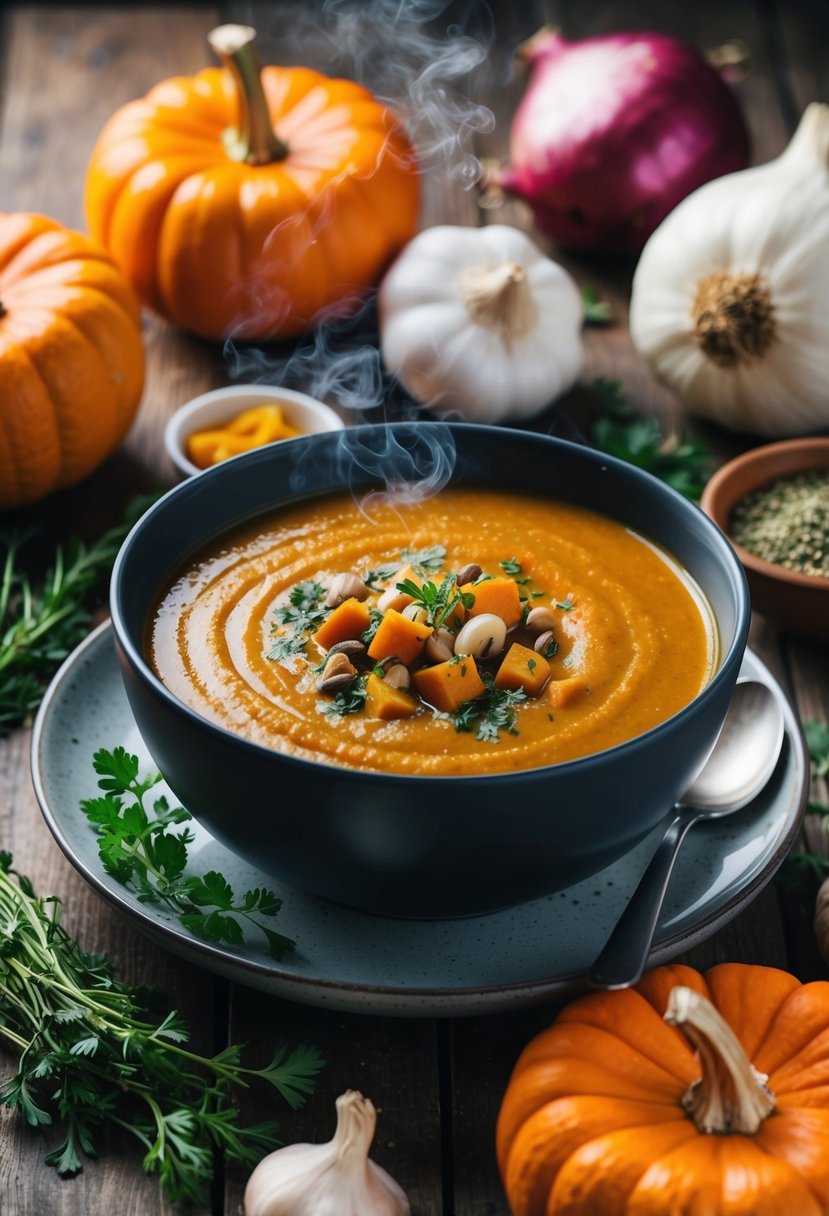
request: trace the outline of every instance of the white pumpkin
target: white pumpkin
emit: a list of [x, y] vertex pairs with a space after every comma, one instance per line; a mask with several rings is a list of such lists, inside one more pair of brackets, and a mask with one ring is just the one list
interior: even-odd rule
[[526, 419], [534, 416], [575, 382], [582, 366], [581, 330], [583, 310], [580, 292], [567, 271], [545, 256], [523, 231], [504, 225], [492, 225], [481, 228], [438, 226], [424, 230], [410, 241], [388, 272], [380, 288], [378, 301], [382, 355], [387, 367], [419, 402], [433, 410], [458, 413], [468, 420], [488, 423]]

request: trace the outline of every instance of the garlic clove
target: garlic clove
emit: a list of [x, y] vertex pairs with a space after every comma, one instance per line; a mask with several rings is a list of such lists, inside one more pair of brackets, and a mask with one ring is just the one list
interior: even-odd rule
[[356, 1091], [348, 1091], [336, 1100], [337, 1126], [332, 1141], [322, 1145], [296, 1144], [278, 1150], [263, 1159], [250, 1176], [244, 1195], [244, 1216], [409, 1216], [410, 1208], [406, 1195], [390, 1175], [367, 1157], [376, 1126], [376, 1111], [371, 1101]]

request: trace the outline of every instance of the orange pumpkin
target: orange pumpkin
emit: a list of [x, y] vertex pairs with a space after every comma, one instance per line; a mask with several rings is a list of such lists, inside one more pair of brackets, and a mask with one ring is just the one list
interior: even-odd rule
[[96, 242], [45, 217], [28, 213], [0, 214], [0, 510], [34, 502], [52, 492], [75, 484], [96, 468], [124, 437], [136, 412], [143, 390], [144, 364], [139, 303], [109, 255]]
[[143, 99], [128, 103], [109, 120], [93, 151], [85, 185], [89, 230], [107, 246], [146, 304], [182, 327], [208, 338], [264, 339], [297, 335], [331, 313], [353, 311], [368, 288], [376, 283], [392, 257], [416, 230], [420, 190], [414, 153], [398, 121], [367, 89], [352, 81], [331, 79], [311, 69], [265, 67], [260, 74], [250, 46], [255, 32], [248, 27], [224, 26], [212, 32], [210, 41], [227, 66], [161, 82]]
[[802, 983], [782, 970], [724, 963], [703, 975], [681, 965], [649, 972], [635, 989], [593, 994], [571, 1003], [550, 1027], [529, 1044], [518, 1061], [504, 1098], [497, 1127], [497, 1153], [513, 1216], [825, 1216], [829, 1211], [829, 982]]

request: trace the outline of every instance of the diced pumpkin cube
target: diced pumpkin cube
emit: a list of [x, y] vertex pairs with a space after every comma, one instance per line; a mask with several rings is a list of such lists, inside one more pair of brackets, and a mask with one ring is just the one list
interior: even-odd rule
[[411, 581], [421, 588], [424, 581], [411, 564], [407, 564], [395, 573], [388, 581], [380, 598], [382, 611], [386, 612], [390, 610], [400, 611], [409, 604], [413, 602], [413, 597], [406, 593], [395, 590], [398, 582]]
[[333, 646], [343, 641], [357, 639], [369, 626], [369, 610], [366, 604], [354, 598], [349, 598], [331, 612], [321, 625], [314, 635], [314, 640], [323, 651], [327, 651]]
[[577, 701], [589, 691], [589, 685], [585, 677], [575, 676], [549, 681], [545, 693], [545, 699], [553, 708], [560, 709], [568, 707]]
[[419, 708], [416, 700], [405, 691], [394, 687], [373, 672], [366, 681], [366, 713], [371, 717], [386, 720], [401, 719], [413, 716]]
[[480, 677], [474, 659], [468, 656], [462, 656], [459, 660], [452, 659], [436, 665], [419, 669], [412, 676], [415, 689], [420, 697], [441, 712], [449, 713], [455, 711], [463, 702], [475, 699], [486, 691], [486, 687]]
[[390, 656], [396, 656], [402, 664], [409, 666], [418, 658], [432, 630], [429, 625], [416, 622], [404, 616], [393, 608], [385, 613], [368, 649], [368, 656], [379, 661]]
[[522, 689], [529, 696], [538, 697], [550, 675], [549, 663], [542, 655], [523, 645], [514, 642], [503, 660], [495, 677], [495, 686], [505, 690], [513, 690]]
[[491, 613], [503, 619], [508, 629], [520, 623], [523, 609], [517, 584], [510, 578], [497, 577], [477, 583], [464, 585], [462, 589], [464, 593], [471, 592], [475, 598], [474, 604], [468, 611], [468, 615], [473, 617], [485, 613]]

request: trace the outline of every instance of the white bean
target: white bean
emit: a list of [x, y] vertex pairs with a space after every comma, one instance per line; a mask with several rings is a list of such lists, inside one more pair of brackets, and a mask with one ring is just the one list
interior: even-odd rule
[[506, 636], [506, 625], [501, 617], [490, 613], [483, 613], [469, 619], [461, 629], [454, 641], [454, 654], [465, 654], [477, 659], [488, 659], [500, 654], [504, 647]]

